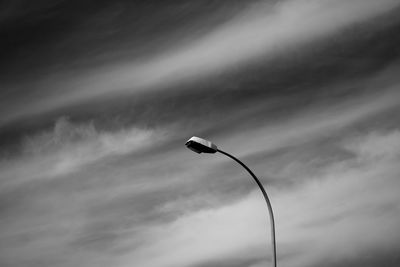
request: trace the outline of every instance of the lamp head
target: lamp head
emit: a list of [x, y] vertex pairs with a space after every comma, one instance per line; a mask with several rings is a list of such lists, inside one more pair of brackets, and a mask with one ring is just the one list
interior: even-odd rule
[[201, 138], [194, 136], [190, 138], [185, 144], [189, 149], [197, 153], [216, 153], [217, 151], [217, 146], [211, 142]]

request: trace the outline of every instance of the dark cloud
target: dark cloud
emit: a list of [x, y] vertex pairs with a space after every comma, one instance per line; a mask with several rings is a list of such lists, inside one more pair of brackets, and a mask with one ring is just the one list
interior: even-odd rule
[[174, 1], [167, 4], [154, 1], [141, 2], [137, 1], [89, 1], [40, 1], [33, 3], [29, 1], [5, 1], [2, 5], [2, 14], [0, 22], [0, 35], [2, 39], [1, 54], [2, 60], [1, 69], [14, 79], [15, 75], [26, 78], [36, 74], [39, 69], [46, 72], [51, 68], [56, 69], [68, 66], [79, 67], [82, 63], [91, 66], [101, 64], [110, 60], [122, 60], [127, 57], [137, 56], [141, 57], [149, 53], [154, 53], [161, 48], [170, 45], [171, 39], [180, 38], [181, 43], [185, 40], [183, 34], [189, 30], [194, 29], [200, 34], [211, 27], [228, 19], [239, 10], [250, 3], [214, 1], [193, 1], [189, 4], [185, 1]]
[[261, 194], [243, 168], [221, 155], [197, 155], [184, 148], [185, 140], [194, 135], [203, 136], [246, 162], [266, 186], [276, 213], [278, 237], [278, 261], [281, 266], [360, 266], [371, 265], [394, 266], [398, 263], [398, 161], [400, 153], [399, 122], [399, 8], [395, 0], [386, 0], [378, 5], [372, 0], [338, 1], [334, 6], [326, 1], [179, 1], [164, 3], [157, 1], [41, 1], [33, 3], [25, 1], [3, 1], [0, 7], [1, 69], [3, 74], [0, 80], [0, 240], [0, 265], [9, 266], [184, 266], [263, 266], [269, 263], [269, 240], [266, 209]]
[[[376, 23], [364, 24], [353, 27], [335, 35], [328, 40], [324, 40], [318, 45], [314, 44], [307, 48], [299, 48], [286, 51], [284, 55], [279, 55], [272, 61], [262, 62], [244, 69], [240, 69], [199, 82], [183, 84], [173, 88], [164, 88], [170, 93], [164, 94], [150, 92], [120, 97], [111, 96], [104, 99], [95, 99], [70, 107], [64, 107], [51, 115], [43, 116], [38, 116], [27, 125], [25, 118], [23, 124], [17, 123], [2, 129], [2, 140], [7, 140], [8, 144], [12, 143], [11, 137], [16, 136], [16, 132], [28, 132], [33, 127], [49, 127], [56, 118], [67, 114], [76, 120], [95, 119], [114, 122], [117, 118], [122, 124], [133, 123], [152, 125], [170, 123], [180, 118], [186, 120], [191, 117], [202, 118], [201, 121], [222, 118], [226, 109], [241, 110], [247, 106], [264, 103], [265, 108], [266, 120], [297, 110], [315, 102], [328, 101], [341, 101], [342, 98], [349, 97], [365, 90], [364, 86], [358, 86], [347, 85], [333, 89], [326, 85], [367, 77], [387, 66], [398, 58], [398, 50], [399, 44], [396, 35], [398, 26], [397, 11], [393, 11], [393, 15], [383, 19]], [[7, 114], [9, 108], [16, 104], [27, 101], [33, 96], [39, 88], [24, 92], [13, 89], [9, 92], [4, 92], [3, 114]]]

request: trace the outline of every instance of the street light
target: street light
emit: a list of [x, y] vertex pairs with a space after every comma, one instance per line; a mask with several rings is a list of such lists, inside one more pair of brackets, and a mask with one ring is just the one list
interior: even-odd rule
[[272, 253], [273, 266], [275, 267], [277, 266], [276, 251], [275, 228], [275, 225], [273, 212], [271, 204], [268, 196], [263, 186], [259, 180], [255, 175], [245, 164], [235, 157], [217, 148], [217, 146], [211, 142], [207, 140], [194, 136], [188, 140], [185, 144], [189, 149], [197, 153], [214, 153], [219, 152], [233, 159], [234, 160], [247, 170], [259, 187], [264, 197], [267, 204], [270, 218], [271, 228]]

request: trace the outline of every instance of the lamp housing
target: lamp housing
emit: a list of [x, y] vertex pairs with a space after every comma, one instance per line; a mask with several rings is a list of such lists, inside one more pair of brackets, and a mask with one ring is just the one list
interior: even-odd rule
[[216, 153], [218, 150], [216, 145], [209, 141], [195, 136], [194, 136], [190, 138], [185, 144], [189, 149], [197, 153]]

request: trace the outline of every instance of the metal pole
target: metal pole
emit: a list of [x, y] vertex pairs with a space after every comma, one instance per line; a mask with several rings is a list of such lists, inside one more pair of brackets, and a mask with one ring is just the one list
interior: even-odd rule
[[273, 266], [276, 267], [277, 265], [276, 249], [275, 230], [275, 224], [273, 212], [271, 204], [268, 196], [263, 186], [259, 180], [255, 175], [245, 164], [235, 157], [230, 154], [219, 149], [217, 149], [217, 151], [231, 158], [241, 165], [241, 166], [245, 168], [255, 181], [259, 187], [262, 192], [268, 207], [269, 214], [270, 218], [271, 230], [272, 252], [272, 256]]

